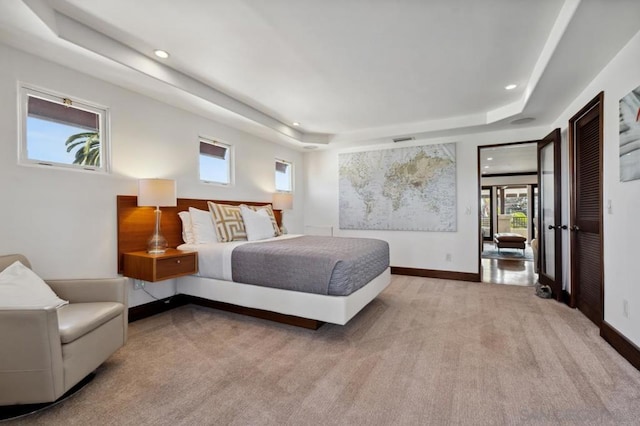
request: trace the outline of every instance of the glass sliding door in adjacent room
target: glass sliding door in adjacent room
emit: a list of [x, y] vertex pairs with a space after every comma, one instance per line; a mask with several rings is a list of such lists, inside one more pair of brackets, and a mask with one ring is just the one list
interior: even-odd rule
[[509, 223], [509, 232], [519, 234], [528, 239], [529, 219], [529, 201], [528, 186], [505, 186], [502, 193], [504, 197], [503, 201], [504, 209], [502, 214], [510, 216]]
[[493, 231], [493, 188], [489, 187], [483, 187], [481, 193], [481, 220], [482, 234], [483, 240], [488, 241], [492, 241]]

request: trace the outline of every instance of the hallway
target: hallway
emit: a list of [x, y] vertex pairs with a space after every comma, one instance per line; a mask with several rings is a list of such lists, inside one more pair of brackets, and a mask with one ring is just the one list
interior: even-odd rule
[[497, 284], [504, 284], [524, 286], [534, 286], [537, 281], [537, 275], [534, 271], [534, 263], [530, 261], [510, 259], [487, 259], [483, 258], [481, 261], [481, 272], [482, 282]]

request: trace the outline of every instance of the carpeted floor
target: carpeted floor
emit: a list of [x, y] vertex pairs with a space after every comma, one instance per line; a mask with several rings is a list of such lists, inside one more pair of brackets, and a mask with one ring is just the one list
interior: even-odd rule
[[536, 298], [530, 288], [399, 276], [393, 276], [392, 285], [346, 326], [325, 325], [316, 332], [191, 305], [134, 323], [130, 325], [129, 342], [99, 369], [97, 377], [85, 389], [61, 405], [17, 423], [49, 425], [499, 425], [524, 424], [637, 425], [640, 418], [640, 374], [599, 337], [597, 328], [580, 313], [554, 301]]

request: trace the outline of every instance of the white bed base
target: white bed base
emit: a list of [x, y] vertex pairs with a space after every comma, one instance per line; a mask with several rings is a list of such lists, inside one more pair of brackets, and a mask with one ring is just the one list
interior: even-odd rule
[[245, 307], [264, 310], [341, 325], [345, 324], [390, 284], [390, 267], [386, 270], [363, 287], [348, 296], [333, 296], [299, 292], [239, 283], [191, 275], [177, 279], [177, 294], [184, 294]]

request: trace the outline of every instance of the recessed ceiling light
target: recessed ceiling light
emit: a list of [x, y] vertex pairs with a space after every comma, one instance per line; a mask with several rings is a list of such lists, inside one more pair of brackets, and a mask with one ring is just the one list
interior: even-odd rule
[[169, 57], [169, 53], [163, 50], [158, 49], [154, 51], [154, 54], [158, 57], [163, 59], [167, 59]]
[[488, 161], [492, 161], [493, 159], [493, 157], [488, 157], [487, 159]]
[[297, 127], [298, 126], [301, 124], [298, 122], [293, 122], [292, 125]]
[[516, 88], [518, 86], [515, 84], [510, 84], [504, 87], [506, 88], [504, 89], [508, 90], [512, 90]]
[[485, 165], [484, 168], [487, 169], [490, 167], [487, 165]]

